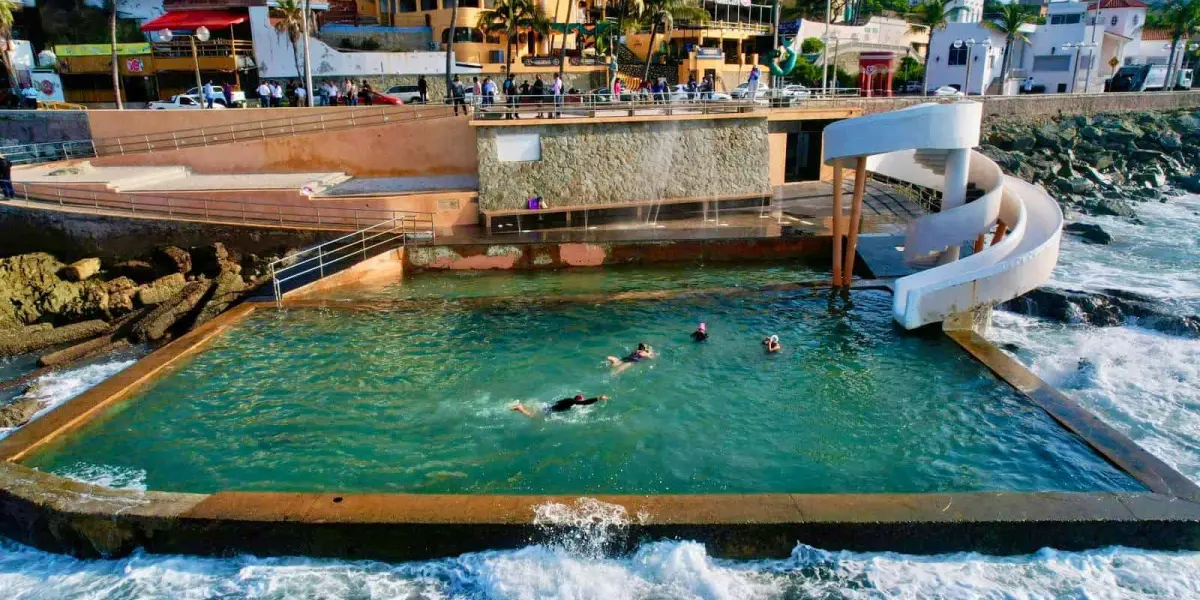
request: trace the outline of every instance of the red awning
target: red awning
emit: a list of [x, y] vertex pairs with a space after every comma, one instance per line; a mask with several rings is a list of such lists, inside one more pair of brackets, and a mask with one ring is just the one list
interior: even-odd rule
[[167, 13], [142, 25], [140, 29], [144, 32], [151, 32], [166, 29], [174, 31], [182, 30], [191, 31], [203, 26], [211, 30], [225, 28], [235, 24], [245, 22], [248, 18], [247, 13], [224, 10], [187, 10]]

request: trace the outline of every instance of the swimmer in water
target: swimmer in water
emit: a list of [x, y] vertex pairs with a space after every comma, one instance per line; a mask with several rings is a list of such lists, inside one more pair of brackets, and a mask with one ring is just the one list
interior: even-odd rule
[[771, 335], [763, 340], [762, 343], [768, 353], [775, 353], [781, 351], [781, 346], [777, 335]]
[[696, 331], [691, 334], [692, 341], [701, 342], [708, 340], [708, 334], [705, 323], [700, 323]]
[[[594, 404], [601, 401], [607, 401], [608, 397], [604, 395], [585, 399], [582, 394], [577, 394], [575, 397], [562, 399], [544, 408], [543, 413], [547, 414], [561, 412], [565, 412], [576, 406], [586, 406]], [[536, 418], [537, 414], [525, 407], [519, 400], [511, 409], [524, 415], [530, 418]]]
[[618, 358], [610, 355], [606, 359], [611, 366], [615, 367], [615, 372], [619, 373], [643, 359], [654, 358], [654, 353], [646, 343], [639, 343], [637, 349], [629, 355], [623, 358]]

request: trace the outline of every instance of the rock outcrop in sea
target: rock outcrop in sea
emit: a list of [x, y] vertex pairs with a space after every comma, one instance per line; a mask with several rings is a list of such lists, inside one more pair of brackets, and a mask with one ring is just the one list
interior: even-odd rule
[[1017, 121], [992, 122], [986, 130], [981, 151], [994, 160], [1009, 174], [1042, 185], [1058, 199], [1070, 216], [1071, 211], [1092, 215], [1105, 215], [1136, 218], [1136, 204], [1147, 201], [1165, 201], [1172, 190], [1200, 193], [1200, 177], [1195, 174], [1194, 165], [1200, 164], [1200, 112], [1182, 111], [1067, 117], [1039, 124]]
[[[270, 259], [235, 256], [219, 242], [187, 250], [171, 246], [160, 247], [145, 259], [105, 265], [98, 258], [86, 258], [67, 265], [47, 253], [32, 253], [0, 259], [0, 357], [39, 353], [38, 369], [10, 381], [0, 381], [0, 392], [22, 386], [52, 369], [70, 365], [137, 343], [160, 344], [210, 320], [242, 298], [265, 278], [264, 267]], [[21, 425], [38, 410], [38, 402], [30, 402], [29, 392], [0, 408], [0, 428]]]

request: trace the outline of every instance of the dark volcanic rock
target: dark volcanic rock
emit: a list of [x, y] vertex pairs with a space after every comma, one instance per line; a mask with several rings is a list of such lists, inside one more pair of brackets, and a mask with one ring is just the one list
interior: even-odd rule
[[1081, 238], [1084, 242], [1094, 244], [1108, 244], [1112, 242], [1113, 237], [1099, 225], [1083, 223], [1069, 223], [1064, 227], [1064, 231], [1074, 234]]
[[1083, 323], [1099, 326], [1115, 326], [1129, 323], [1170, 334], [1191, 337], [1200, 337], [1200, 316], [1173, 315], [1155, 299], [1129, 291], [1108, 289], [1092, 292], [1043, 287], [1032, 291], [1021, 297], [1002, 304], [1000, 308], [1011, 312], [1044, 318], [1065, 323]]
[[27, 423], [40, 408], [40, 402], [38, 398], [30, 397], [23, 397], [15, 400], [10, 403], [0, 407], [0, 428], [8, 428], [17, 427]]
[[157, 274], [163, 276], [178, 273], [186, 274], [190, 272], [192, 268], [192, 257], [188, 252], [180, 248], [173, 246], [165, 246], [156, 249], [152, 257], [152, 261]]

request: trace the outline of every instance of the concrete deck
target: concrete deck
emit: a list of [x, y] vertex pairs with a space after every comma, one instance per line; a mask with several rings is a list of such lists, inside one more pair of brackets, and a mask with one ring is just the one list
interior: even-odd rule
[[440, 176], [370, 178], [355, 178], [327, 188], [315, 197], [376, 196], [389, 196], [425, 192], [458, 191], [477, 191], [479, 186], [478, 177], [473, 175], [445, 175]]

